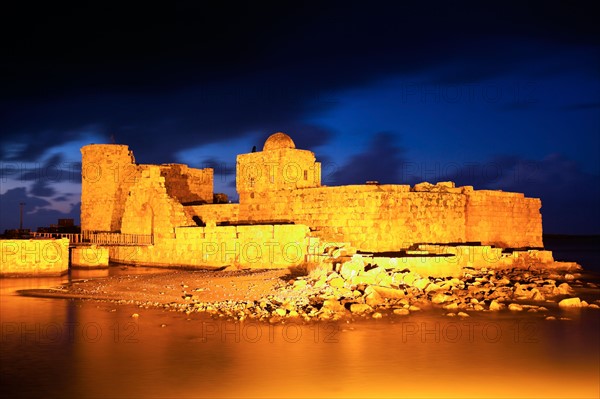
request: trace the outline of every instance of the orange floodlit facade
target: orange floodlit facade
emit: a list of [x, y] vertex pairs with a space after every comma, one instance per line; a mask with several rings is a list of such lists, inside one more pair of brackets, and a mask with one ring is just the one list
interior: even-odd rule
[[284, 133], [275, 133], [267, 139], [262, 150], [238, 155], [236, 182], [239, 204], [213, 203], [213, 169], [196, 169], [177, 164], [156, 165], [136, 164], [132, 153], [126, 145], [92, 144], [81, 148], [83, 173], [81, 216], [82, 231], [115, 232], [126, 234], [153, 235], [153, 244], [137, 247], [110, 247], [110, 260], [137, 264], [175, 266], [217, 266], [230, 264], [253, 267], [288, 267], [318, 261], [313, 257], [329, 243], [351, 247], [358, 251], [375, 253], [406, 250], [426, 245], [445, 249], [460, 246], [479, 246], [490, 250], [542, 248], [541, 200], [518, 193], [474, 189], [470, 186], [456, 187], [451, 181], [434, 184], [422, 183], [414, 186], [369, 184], [328, 187], [321, 184], [321, 167], [313, 152], [296, 148], [292, 139]]

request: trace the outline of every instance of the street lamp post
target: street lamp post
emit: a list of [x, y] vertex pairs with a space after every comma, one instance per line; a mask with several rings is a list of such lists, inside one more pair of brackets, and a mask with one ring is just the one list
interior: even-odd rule
[[23, 230], [23, 207], [24, 209], [25, 203], [24, 202], [20, 202], [20, 221], [19, 230]]

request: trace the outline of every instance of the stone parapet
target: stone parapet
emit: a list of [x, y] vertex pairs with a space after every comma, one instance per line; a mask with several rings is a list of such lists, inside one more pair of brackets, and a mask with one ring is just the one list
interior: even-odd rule
[[68, 272], [69, 264], [69, 239], [42, 239], [22, 240], [16, 239], [14, 240], [0, 240], [0, 276], [59, 276]]
[[83, 268], [101, 268], [108, 267], [109, 263], [109, 251], [107, 247], [93, 245], [88, 246], [71, 247], [71, 266]]
[[216, 267], [233, 266], [243, 268], [281, 268], [302, 266], [307, 260], [310, 240], [307, 236], [309, 231], [306, 225], [247, 225], [243, 226], [183, 227], [175, 228], [174, 238], [162, 239], [151, 246], [129, 247], [110, 247], [110, 261], [124, 263], [151, 266], [189, 267]]

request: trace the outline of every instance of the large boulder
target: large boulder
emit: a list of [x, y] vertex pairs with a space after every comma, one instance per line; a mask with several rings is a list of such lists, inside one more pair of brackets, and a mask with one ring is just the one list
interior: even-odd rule
[[340, 274], [343, 279], [349, 280], [353, 277], [358, 275], [364, 271], [364, 264], [363, 260], [359, 257], [354, 257], [349, 261], [343, 263], [340, 269]]
[[559, 302], [559, 307], [568, 308], [577, 308], [582, 307], [582, 304], [580, 298], [576, 297], [574, 298], [568, 298], [564, 299]]

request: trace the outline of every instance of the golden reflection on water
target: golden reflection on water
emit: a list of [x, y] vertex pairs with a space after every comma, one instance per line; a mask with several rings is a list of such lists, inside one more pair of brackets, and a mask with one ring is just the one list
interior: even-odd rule
[[58, 284], [62, 279], [0, 279], [0, 312], [2, 325], [1, 366], [3, 392], [28, 396], [43, 395], [47, 397], [393, 397], [599, 397], [600, 351], [597, 337], [599, 322], [598, 311], [584, 308], [563, 314], [573, 319], [568, 321], [547, 321], [531, 315], [479, 314], [465, 320], [425, 314], [401, 318], [397, 317], [365, 322], [270, 325], [251, 322], [235, 323], [205, 317], [103, 303], [19, 297], [11, 293], [16, 289]]

